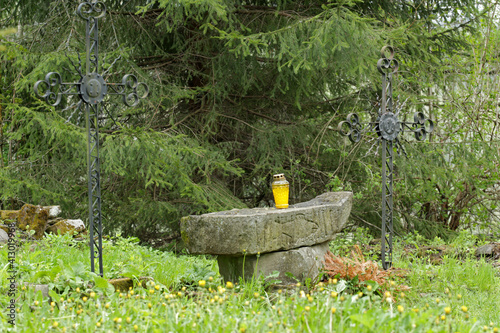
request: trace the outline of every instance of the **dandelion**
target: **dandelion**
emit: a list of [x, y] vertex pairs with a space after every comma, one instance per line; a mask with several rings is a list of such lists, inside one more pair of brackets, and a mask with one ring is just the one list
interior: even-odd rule
[[235, 287], [234, 286], [232, 282], [228, 281], [226, 283], [226, 287], [227, 289], [231, 289]]
[[52, 323], [52, 327], [55, 328], [57, 328], [59, 324], [56, 320], [55, 322]]
[[204, 280], [200, 280], [198, 283], [200, 287], [205, 287], [206, 285], [206, 281]]
[[391, 295], [390, 291], [386, 291], [384, 295], [386, 296], [384, 297], [390, 297]]
[[55, 302], [52, 301], [50, 304], [53, 308], [55, 306]]
[[372, 286], [370, 285], [367, 286], [367, 291], [370, 292], [372, 291]]
[[442, 321], [445, 321], [446, 317], [445, 315], [441, 315], [440, 318]]
[[331, 308], [331, 313], [334, 314], [336, 313], [336, 308], [334, 307]]
[[445, 314], [450, 314], [451, 312], [451, 307], [446, 307], [444, 308]]
[[85, 296], [82, 298], [83, 302], [85, 302], [89, 299]]
[[457, 296], [456, 296], [459, 301], [462, 297], [462, 295], [461, 294], [457, 294]]
[[101, 327], [101, 323], [99, 322], [97, 322], [96, 325], [98, 328]]
[[330, 295], [331, 297], [336, 298], [338, 295], [338, 293], [334, 291], [332, 291]]
[[358, 296], [360, 299], [363, 295], [363, 292], [358, 292]]
[[[159, 285], [155, 285], [154, 289], [155, 288], [157, 290], [161, 289], [160, 288], [160, 286]], [[185, 287], [183, 287], [183, 290], [185, 290]]]
[[96, 297], [96, 293], [95, 292], [91, 292], [90, 295], [91, 298], [95, 298]]
[[134, 325], [133, 327], [135, 331], [138, 331], [139, 328], [138, 325]]
[[308, 313], [310, 311], [310, 307], [308, 306], [306, 306], [305, 309]]
[[438, 298], [434, 301], [438, 304], [440, 303], [440, 299]]
[[465, 314], [468, 310], [469, 309], [465, 306], [461, 306], [461, 309]]
[[403, 313], [404, 311], [404, 307], [402, 305], [398, 305], [397, 308], [397, 309], [399, 313]]
[[211, 276], [207, 279], [211, 282], [213, 281], [213, 277]]
[[131, 323], [131, 318], [129, 317], [127, 317], [126, 320], [127, 323]]
[[257, 298], [261, 295], [257, 292], [254, 293], [254, 298]]

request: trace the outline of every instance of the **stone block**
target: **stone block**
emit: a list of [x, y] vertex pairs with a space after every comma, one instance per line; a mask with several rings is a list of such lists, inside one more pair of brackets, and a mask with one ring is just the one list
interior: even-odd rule
[[0, 244], [3, 243], [7, 243], [9, 238], [8, 235], [8, 233], [2, 229], [0, 229]]
[[258, 257], [257, 255], [248, 255], [243, 257], [225, 256], [218, 255], [219, 271], [224, 280], [238, 282], [240, 277], [244, 277], [248, 282], [252, 277], [259, 278], [259, 276], [267, 277], [275, 271], [279, 271], [279, 276], [273, 279], [279, 280], [284, 284], [296, 283], [295, 279], [288, 277], [286, 273], [291, 273], [293, 277], [302, 282], [309, 278], [313, 281], [317, 278], [323, 266], [325, 254], [330, 249], [327, 242], [310, 247], [301, 247], [296, 249], [262, 254]]
[[241, 256], [244, 249], [248, 255], [286, 250], [323, 243], [333, 239], [335, 235], [342, 230], [346, 223], [352, 206], [352, 192], [328, 192], [317, 197], [312, 200], [291, 206], [286, 209], [265, 208], [241, 209], [185, 217], [181, 219], [181, 236], [191, 254], [207, 254]]
[[17, 227], [22, 230], [34, 230], [35, 232], [33, 236], [36, 239], [41, 239], [43, 236], [48, 223], [49, 211], [39, 206], [29, 204], [25, 204], [21, 209], [18, 214], [17, 219]]
[[61, 219], [56, 223], [48, 227], [47, 230], [48, 231], [52, 233], [57, 234], [63, 235], [69, 233], [76, 234], [85, 230], [85, 226], [82, 220], [78, 219]]

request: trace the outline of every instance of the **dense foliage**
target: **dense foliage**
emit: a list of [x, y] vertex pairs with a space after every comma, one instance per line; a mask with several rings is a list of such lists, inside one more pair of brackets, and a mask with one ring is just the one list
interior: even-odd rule
[[[494, 17], [498, 10], [496, 2], [467, 0], [331, 1], [132, 0], [128, 1], [106, 0], [107, 13], [100, 24], [100, 49], [103, 71], [109, 69], [108, 82], [118, 82], [125, 73], [133, 73], [150, 86], [151, 96], [136, 108], [127, 108], [111, 98], [101, 118], [102, 185], [106, 233], [115, 230], [147, 240], [175, 236], [180, 216], [247, 206], [272, 206], [270, 183], [272, 173], [284, 172], [292, 185], [291, 202], [303, 201], [328, 190], [352, 190], [357, 195], [351, 222], [372, 226], [374, 232], [380, 224], [380, 157], [376, 133], [353, 145], [336, 131], [338, 123], [350, 112], [358, 112], [365, 121], [377, 110], [381, 87], [376, 65], [382, 45], [393, 45], [401, 66], [394, 91], [405, 115], [412, 120], [414, 111], [423, 111], [438, 123], [429, 143], [404, 142], [407, 154], [396, 157], [395, 216], [398, 232], [416, 229], [429, 236], [466, 226], [492, 226], [498, 193], [498, 66], [499, 32]], [[17, 209], [25, 202], [40, 204], [61, 204], [69, 216], [86, 217], [86, 131], [80, 115], [71, 108], [71, 100], [54, 109], [34, 97], [32, 85], [50, 71], [59, 71], [67, 82], [72, 82], [84, 54], [84, 23], [74, 13], [79, 1], [3, 0], [0, 28], [18, 26], [17, 34], [9, 36], [0, 55], [0, 123], [0, 202], [3, 209]]]

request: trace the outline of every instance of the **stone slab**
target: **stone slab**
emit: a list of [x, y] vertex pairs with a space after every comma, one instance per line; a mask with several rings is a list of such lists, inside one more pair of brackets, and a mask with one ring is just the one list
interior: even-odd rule
[[181, 218], [181, 236], [191, 254], [208, 254], [241, 256], [244, 252], [248, 255], [286, 250], [319, 244], [333, 239], [335, 235], [342, 230], [346, 223], [352, 207], [352, 192], [328, 192], [317, 197], [312, 200], [294, 205], [286, 209], [266, 208], [238, 209]]
[[238, 282], [240, 277], [244, 277], [248, 281], [253, 277], [258, 278], [261, 276], [268, 277], [275, 271], [279, 271], [279, 276], [271, 278], [274, 280], [280, 280], [282, 284], [288, 284], [298, 282], [293, 278], [286, 275], [291, 272], [291, 275], [301, 282], [305, 282], [308, 278], [314, 281], [318, 276], [323, 267], [325, 254], [329, 249], [328, 241], [311, 247], [303, 247], [291, 250], [275, 252], [259, 255], [241, 257], [227, 256], [218, 256], [219, 271], [224, 280]]

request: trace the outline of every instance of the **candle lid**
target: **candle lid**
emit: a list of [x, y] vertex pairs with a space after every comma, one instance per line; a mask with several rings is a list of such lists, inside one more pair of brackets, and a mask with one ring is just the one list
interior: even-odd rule
[[285, 178], [284, 174], [282, 172], [281, 174], [277, 174], [273, 175], [273, 179], [276, 180], [284, 180]]

